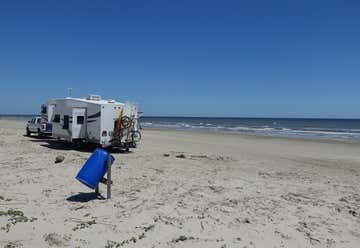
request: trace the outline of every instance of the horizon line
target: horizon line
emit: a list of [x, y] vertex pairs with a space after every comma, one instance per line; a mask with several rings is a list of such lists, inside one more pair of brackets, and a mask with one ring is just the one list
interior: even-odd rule
[[[215, 118], [219, 119], [223, 118], [232, 119], [302, 119], [323, 120], [360, 120], [360, 117], [355, 118], [353, 117], [270, 117], [262, 116], [264, 117], [234, 116], [184, 116], [178, 115], [180, 116], [152, 115], [146, 115], [140, 117], [151, 118]], [[23, 117], [40, 116], [40, 114], [0, 114], [0, 118], [1, 116], [16, 117]]]

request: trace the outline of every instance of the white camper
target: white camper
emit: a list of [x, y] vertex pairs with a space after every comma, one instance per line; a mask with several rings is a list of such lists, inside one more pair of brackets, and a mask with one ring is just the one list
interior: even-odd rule
[[52, 123], [52, 137], [65, 140], [78, 144], [85, 142], [99, 144], [103, 147], [118, 147], [127, 149], [136, 147], [136, 143], [140, 138], [140, 134], [138, 128], [138, 110], [136, 106], [130, 102], [124, 103], [117, 102], [113, 100], [102, 100], [100, 96], [95, 95], [91, 95], [85, 99], [68, 97], [61, 99], [55, 99], [47, 102], [47, 116], [48, 122]]

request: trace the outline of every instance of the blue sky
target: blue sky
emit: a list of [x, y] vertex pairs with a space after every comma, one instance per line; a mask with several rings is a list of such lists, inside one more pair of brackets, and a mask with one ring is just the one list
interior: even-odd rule
[[84, 97], [90, 92], [121, 101], [130, 100], [138, 103], [146, 115], [284, 117], [317, 117], [360, 118], [360, 2], [355, 0], [321, 1], [210, 1], [87, 1], [83, 0], [71, 1], [13, 1], [0, 2], [0, 114], [30, 114], [38, 112], [40, 104], [51, 98], [67, 96], [67, 88], [73, 87], [73, 96]]

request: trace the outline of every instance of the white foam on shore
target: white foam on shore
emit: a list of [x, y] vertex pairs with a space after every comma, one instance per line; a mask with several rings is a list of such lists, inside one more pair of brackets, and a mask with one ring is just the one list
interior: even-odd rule
[[266, 125], [261, 127], [237, 126], [213, 125], [215, 124], [205, 123], [193, 124], [182, 122], [176, 122], [172, 123], [160, 122], [148, 122], [150, 121], [142, 123], [142, 126], [146, 128], [159, 128], [181, 130], [202, 131], [215, 132], [252, 134], [257, 135], [273, 136], [282, 137], [294, 137], [313, 138], [336, 139], [356, 140], [360, 140], [360, 129], [340, 129], [330, 130], [328, 129], [320, 130], [316, 128], [293, 129], [285, 127], [270, 127]]

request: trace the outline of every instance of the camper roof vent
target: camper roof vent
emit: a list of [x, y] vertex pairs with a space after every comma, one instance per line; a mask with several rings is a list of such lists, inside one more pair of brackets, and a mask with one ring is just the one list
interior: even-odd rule
[[95, 95], [89, 94], [91, 95], [88, 95], [87, 99], [86, 97], [87, 100], [100, 101], [101, 100], [101, 96], [99, 95]]
[[111, 99], [110, 100], [109, 98], [108, 103], [115, 103], [115, 100]]

